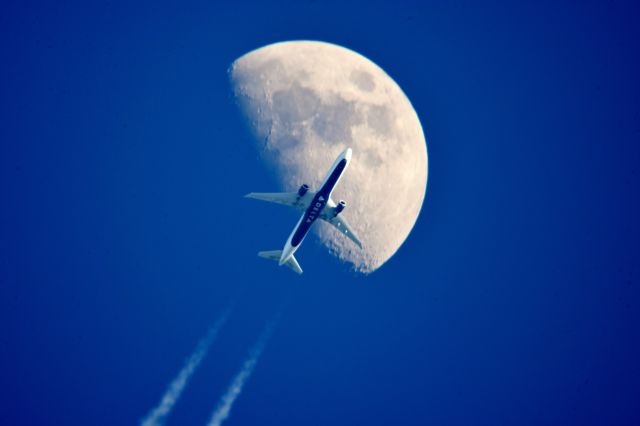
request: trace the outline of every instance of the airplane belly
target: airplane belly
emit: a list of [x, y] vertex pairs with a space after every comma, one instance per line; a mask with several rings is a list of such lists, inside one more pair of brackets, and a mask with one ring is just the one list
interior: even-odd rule
[[298, 247], [305, 237], [309, 231], [312, 225], [315, 221], [317, 217], [309, 216], [306, 213], [305, 216], [300, 224], [295, 231], [291, 239], [291, 245], [294, 247]]

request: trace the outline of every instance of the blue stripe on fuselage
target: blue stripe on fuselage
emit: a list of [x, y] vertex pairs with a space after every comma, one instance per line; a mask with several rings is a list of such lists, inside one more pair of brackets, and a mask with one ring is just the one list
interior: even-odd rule
[[306, 211], [302, 221], [296, 230], [292, 238], [291, 243], [292, 247], [297, 247], [302, 241], [326, 205], [331, 193], [347, 164], [347, 159], [342, 159], [336, 166], [331, 173], [326, 182], [315, 195]]

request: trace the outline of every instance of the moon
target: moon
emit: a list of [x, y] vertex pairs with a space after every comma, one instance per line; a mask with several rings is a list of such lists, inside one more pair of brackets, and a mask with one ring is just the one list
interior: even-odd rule
[[352, 162], [331, 196], [335, 200], [346, 200], [347, 208], [341, 213], [364, 245], [361, 250], [331, 226], [321, 221], [313, 230], [331, 253], [361, 273], [371, 273], [392, 257], [408, 236], [417, 219], [425, 196], [428, 168], [426, 143], [419, 119], [409, 100], [394, 80], [372, 61], [353, 51], [337, 45], [314, 41], [289, 41], [269, 45], [250, 52], [234, 61], [228, 72], [234, 96], [256, 137], [256, 146], [264, 164], [275, 172], [283, 190], [294, 191], [306, 182], [313, 189], [318, 187], [337, 155], [348, 146], [353, 150]]

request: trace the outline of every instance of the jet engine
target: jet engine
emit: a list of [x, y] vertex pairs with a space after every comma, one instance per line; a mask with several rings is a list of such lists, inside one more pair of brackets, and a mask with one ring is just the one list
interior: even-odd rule
[[309, 190], [309, 186], [307, 184], [303, 184], [299, 189], [298, 192], [298, 196], [301, 197], [305, 195], [308, 191]]
[[340, 201], [336, 207], [335, 208], [334, 213], [334, 217], [341, 213], [346, 207], [346, 203], [344, 200], [340, 200]]

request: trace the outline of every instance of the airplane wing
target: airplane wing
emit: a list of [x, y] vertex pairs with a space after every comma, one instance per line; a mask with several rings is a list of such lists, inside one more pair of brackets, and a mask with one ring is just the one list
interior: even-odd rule
[[358, 238], [355, 234], [351, 229], [345, 219], [340, 216], [335, 214], [335, 207], [331, 207], [327, 206], [323, 211], [320, 216], [324, 221], [332, 225], [339, 231], [354, 242], [359, 248], [362, 248], [362, 245]]
[[268, 193], [255, 193], [253, 192], [245, 195], [245, 198], [249, 198], [261, 200], [275, 203], [293, 207], [304, 211], [308, 206], [315, 193], [312, 191], [307, 191], [302, 197], [296, 192]]

